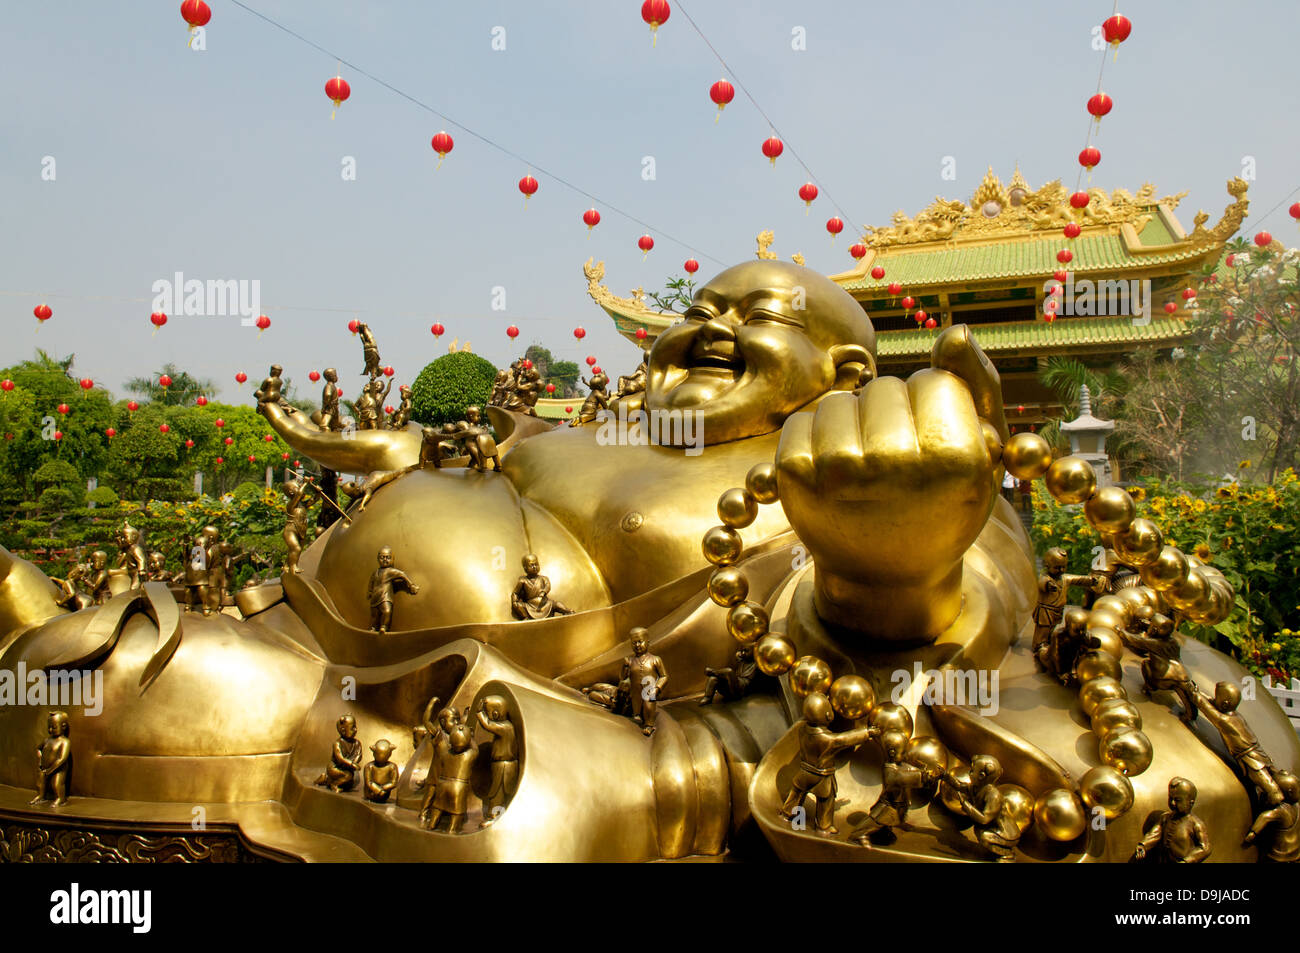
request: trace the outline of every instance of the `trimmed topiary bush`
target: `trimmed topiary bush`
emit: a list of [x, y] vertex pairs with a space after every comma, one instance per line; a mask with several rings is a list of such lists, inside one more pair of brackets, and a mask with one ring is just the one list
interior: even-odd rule
[[414, 420], [426, 425], [437, 425], [462, 419], [466, 407], [473, 405], [484, 407], [490, 397], [497, 370], [491, 362], [471, 352], [456, 352], [439, 357], [425, 367], [413, 383], [411, 396]]
[[105, 486], [100, 486], [86, 494], [86, 503], [98, 506], [110, 506], [119, 503], [119, 496], [111, 487]]

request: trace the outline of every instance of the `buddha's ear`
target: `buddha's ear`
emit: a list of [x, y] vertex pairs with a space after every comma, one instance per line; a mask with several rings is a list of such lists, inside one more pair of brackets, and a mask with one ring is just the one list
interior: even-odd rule
[[836, 379], [832, 389], [850, 391], [861, 387], [876, 377], [876, 364], [874, 356], [863, 346], [856, 344], [840, 344], [832, 347], [829, 352], [836, 369]]

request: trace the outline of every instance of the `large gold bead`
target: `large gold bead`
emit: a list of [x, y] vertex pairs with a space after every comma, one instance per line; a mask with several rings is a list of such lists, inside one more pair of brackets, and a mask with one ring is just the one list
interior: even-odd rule
[[759, 639], [755, 645], [754, 656], [756, 664], [760, 671], [769, 676], [778, 677], [790, 671], [796, 661], [796, 649], [792, 642], [780, 635], [769, 634]]
[[[1128, 602], [1115, 594], [1106, 594], [1095, 600], [1090, 611], [1097, 613], [1106, 612], [1113, 613], [1118, 619], [1121, 627], [1129, 621], [1129, 615], [1131, 608]], [[1103, 621], [1099, 620], [1097, 624], [1114, 625], [1112, 621]]]
[[893, 730], [902, 732], [910, 738], [914, 728], [912, 716], [905, 707], [891, 702], [877, 703], [870, 715], [869, 723], [883, 732]]
[[1107, 733], [1100, 742], [1099, 754], [1103, 762], [1129, 777], [1138, 776], [1149, 767], [1153, 756], [1152, 744], [1146, 735], [1139, 729], [1126, 729], [1121, 727]]
[[1075, 793], [1067, 789], [1059, 788], [1047, 792], [1037, 799], [1034, 808], [1034, 817], [1040, 831], [1050, 839], [1060, 842], [1067, 842], [1075, 840], [1086, 830], [1087, 816], [1083, 803]]
[[1100, 644], [1098, 650], [1114, 660], [1118, 663], [1123, 659], [1124, 645], [1116, 629], [1110, 626], [1101, 626], [1089, 624], [1086, 631], [1089, 637], [1097, 639]]
[[1028, 790], [1019, 785], [1007, 783], [998, 785], [998, 789], [1002, 796], [1004, 804], [1004, 809], [1022, 834], [1030, 827], [1034, 820], [1035, 800]]
[[825, 694], [832, 684], [832, 673], [829, 665], [824, 661], [813, 656], [800, 657], [790, 672], [789, 683], [791, 691], [800, 698], [814, 692]]
[[1103, 701], [1114, 698], [1127, 699], [1127, 694], [1119, 680], [1107, 677], [1099, 677], [1086, 682], [1079, 691], [1079, 700], [1085, 714], [1090, 718]]
[[1116, 485], [1100, 488], [1085, 504], [1084, 509], [1085, 515], [1091, 525], [1099, 531], [1116, 532], [1126, 530], [1136, 516], [1136, 505], [1128, 492]]
[[703, 554], [710, 563], [721, 566], [731, 565], [739, 559], [743, 548], [743, 542], [740, 536], [735, 530], [725, 526], [718, 526], [707, 531], [703, 538], [702, 545]]
[[1095, 471], [1091, 464], [1080, 456], [1069, 456], [1054, 461], [1047, 470], [1044, 479], [1046, 488], [1057, 502], [1063, 504], [1085, 503], [1097, 490], [1097, 481]]
[[1107, 820], [1113, 820], [1121, 816], [1131, 809], [1134, 803], [1135, 795], [1131, 782], [1116, 769], [1108, 765], [1101, 765], [1088, 770], [1080, 780], [1080, 795], [1085, 805], [1092, 810], [1100, 808]]
[[[958, 790], [945, 780], [940, 782], [939, 789], [940, 800], [946, 808], [955, 814], [965, 817], [965, 813], [962, 807]], [[955, 767], [949, 773], [964, 785], [969, 785], [970, 779], [969, 769], [965, 767]]]
[[939, 777], [949, 764], [949, 756], [947, 748], [939, 739], [929, 736], [911, 738], [906, 747], [903, 756], [903, 761], [920, 769], [928, 780], [932, 780]]
[[1108, 652], [1101, 650], [1090, 650], [1081, 654], [1076, 662], [1075, 671], [1080, 682], [1086, 682], [1094, 678], [1103, 677], [1109, 677], [1118, 680], [1122, 675], [1122, 669], [1120, 661]]
[[1212, 580], [1210, 586], [1210, 607], [1206, 613], [1208, 624], [1214, 625], [1227, 619], [1231, 614], [1234, 604], [1234, 595], [1232, 587], [1225, 581], [1221, 586]]
[[753, 495], [746, 488], [732, 488], [725, 491], [718, 500], [717, 511], [721, 522], [731, 528], [743, 528], [753, 523], [758, 513], [758, 504]]
[[768, 633], [769, 618], [765, 609], [754, 602], [742, 602], [729, 610], [726, 620], [727, 630], [732, 637], [742, 644], [750, 644]]
[[756, 501], [761, 504], [769, 504], [774, 502], [778, 499], [777, 478], [777, 471], [774, 463], [768, 462], [754, 465], [748, 472], [745, 479], [746, 488]]
[[1174, 608], [1183, 611], [1194, 609], [1198, 604], [1208, 606], [1209, 602], [1210, 584], [1207, 578], [1198, 566], [1189, 570], [1186, 580], [1164, 593], [1165, 597]]
[[708, 581], [707, 588], [711, 599], [719, 605], [726, 607], [735, 606], [744, 601], [748, 593], [748, 583], [745, 573], [734, 566], [721, 566], [713, 572]]
[[1007, 470], [1016, 478], [1022, 480], [1033, 480], [1042, 476], [1048, 469], [1051, 464], [1051, 450], [1046, 441], [1037, 433], [1023, 432], [1011, 436], [1002, 451], [1002, 460]]
[[1158, 591], [1166, 591], [1171, 589], [1185, 581], [1190, 570], [1188, 559], [1176, 546], [1165, 544], [1156, 558], [1141, 568], [1139, 574], [1143, 582], [1148, 586]]
[[1157, 558], [1163, 545], [1162, 535], [1157, 525], [1148, 519], [1137, 518], [1130, 525], [1127, 531], [1117, 534], [1115, 538], [1115, 550], [1121, 561], [1125, 564], [1139, 569], [1143, 566]]
[[1140, 617], [1141, 610], [1153, 608], [1148, 604], [1147, 595], [1143, 592], [1143, 587], [1131, 586], [1122, 589], [1115, 593], [1116, 597], [1122, 601], [1129, 608], [1129, 618], [1130, 622]]
[[1139, 710], [1128, 699], [1112, 698], [1097, 704], [1091, 717], [1091, 728], [1099, 740], [1114, 730], [1122, 728], [1140, 729], [1143, 725]]
[[829, 695], [833, 708], [838, 715], [848, 720], [855, 721], [870, 714], [876, 703], [876, 696], [872, 683], [862, 676], [850, 674], [839, 677], [830, 684]]

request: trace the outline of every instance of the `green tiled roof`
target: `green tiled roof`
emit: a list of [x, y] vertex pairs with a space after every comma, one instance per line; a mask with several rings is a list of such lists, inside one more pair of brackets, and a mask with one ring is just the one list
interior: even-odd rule
[[957, 285], [968, 282], [1041, 276], [1045, 279], [1061, 266], [1055, 257], [1062, 248], [1069, 248], [1075, 255], [1067, 267], [1076, 273], [1101, 272], [1144, 267], [1197, 259], [1207, 254], [1206, 246], [1174, 245], [1170, 251], [1130, 255], [1118, 234], [1102, 232], [1067, 240], [1055, 233], [1039, 238], [1024, 238], [981, 245], [948, 243], [917, 251], [886, 249], [873, 260], [886, 269], [886, 275], [879, 281], [868, 275], [841, 283], [850, 292], [878, 292], [888, 294], [888, 285], [895, 281], [907, 288], [938, 284]]
[[[1137, 324], [1129, 317], [1083, 318], [1061, 318], [1050, 324], [1044, 321], [1009, 322], [970, 326], [973, 336], [984, 351], [992, 355], [1012, 351], [1041, 351], [1052, 348], [1104, 345], [1113, 343], [1127, 348], [1143, 344], [1170, 343], [1190, 333], [1184, 321], [1172, 318], [1153, 316], [1149, 324]], [[883, 332], [877, 335], [878, 356], [882, 360], [920, 359], [929, 356], [935, 338], [942, 328]]]
[[[567, 420], [575, 417], [583, 401], [582, 397], [575, 398], [540, 398], [534, 408], [538, 417], [548, 420]], [[573, 407], [571, 414], [565, 411], [565, 407]]]

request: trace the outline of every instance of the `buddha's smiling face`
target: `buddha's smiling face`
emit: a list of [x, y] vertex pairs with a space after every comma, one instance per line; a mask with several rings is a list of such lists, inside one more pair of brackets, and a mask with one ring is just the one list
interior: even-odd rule
[[874, 368], [874, 334], [865, 313], [853, 298], [826, 277], [800, 266], [768, 260], [746, 263], [724, 271], [698, 290], [682, 321], [661, 333], [650, 354], [646, 406], [651, 411], [700, 411], [705, 444], [714, 444], [776, 431], [787, 417], [836, 387], [852, 387], [864, 366]]

